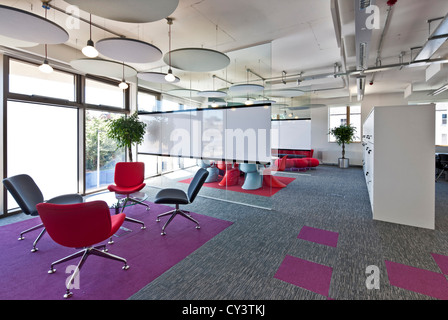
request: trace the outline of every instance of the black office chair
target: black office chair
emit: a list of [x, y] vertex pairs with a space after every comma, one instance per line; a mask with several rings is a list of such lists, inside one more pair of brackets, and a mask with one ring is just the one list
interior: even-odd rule
[[[21, 209], [23, 213], [33, 216], [38, 216], [38, 212], [35, 206], [39, 203], [45, 202], [57, 204], [71, 204], [83, 202], [83, 198], [78, 194], [68, 194], [55, 197], [47, 201], [45, 201], [41, 191], [33, 179], [29, 175], [23, 174], [17, 175], [3, 179], [3, 183], [6, 188], [11, 194]], [[23, 235], [31, 231], [44, 227], [42, 222], [41, 224], [21, 232], [18, 240], [22, 240], [24, 239]], [[38, 242], [47, 230], [44, 228], [34, 242], [32, 252], [39, 251], [36, 246]]]
[[448, 171], [448, 154], [438, 154], [437, 158], [436, 159], [436, 167], [439, 171], [439, 173], [436, 179], [436, 182], [442, 174], [446, 171]]
[[191, 204], [196, 197], [209, 174], [209, 173], [206, 169], [200, 168], [196, 173], [193, 179], [190, 184], [186, 193], [183, 190], [171, 188], [164, 189], [158, 192], [155, 198], [154, 203], [165, 204], [175, 204], [176, 208], [174, 210], [158, 215], [156, 221], [159, 222], [161, 216], [172, 215], [163, 227], [161, 235], [165, 235], [165, 229], [175, 216], [178, 214], [196, 223], [196, 228], [199, 229], [200, 228], [199, 223], [188, 214], [188, 211], [184, 211], [179, 209], [179, 205], [184, 205]]

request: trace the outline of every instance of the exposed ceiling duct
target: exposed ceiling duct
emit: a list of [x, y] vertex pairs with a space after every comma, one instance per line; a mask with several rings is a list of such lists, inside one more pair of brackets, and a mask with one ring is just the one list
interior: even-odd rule
[[354, 0], [355, 4], [355, 34], [356, 56], [356, 66], [357, 70], [364, 70], [368, 68], [368, 62], [370, 47], [370, 42], [372, 34], [372, 29], [367, 27], [366, 22], [369, 21], [369, 18], [372, 13], [368, 13], [366, 9], [371, 5], [375, 4], [375, 0]]
[[448, 38], [448, 13], [442, 20], [438, 26], [430, 36], [425, 44], [417, 55], [413, 60], [414, 61], [426, 60], [431, 58], [434, 54], [443, 44]]

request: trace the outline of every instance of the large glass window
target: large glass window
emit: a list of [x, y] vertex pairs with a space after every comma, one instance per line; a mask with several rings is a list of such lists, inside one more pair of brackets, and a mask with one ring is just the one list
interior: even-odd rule
[[10, 62], [9, 88], [10, 92], [15, 93], [23, 94], [31, 96], [42, 96], [70, 101], [75, 101], [75, 78], [73, 74], [57, 71], [56, 70], [49, 74], [47, 74], [40, 72], [37, 65], [35, 65], [11, 59]]
[[107, 83], [97, 80], [86, 78], [85, 97], [85, 103], [89, 104], [101, 106], [108, 106], [120, 108], [125, 109], [125, 96], [124, 91], [114, 84]]
[[157, 97], [156, 95], [145, 92], [140, 91], [138, 92], [137, 101], [138, 111], [153, 112], [158, 111], [157, 108]]
[[435, 144], [438, 145], [444, 146], [448, 145], [447, 139], [448, 131], [447, 121], [448, 109], [448, 103], [437, 103], [436, 106], [436, 118], [435, 127], [436, 133], [435, 131], [436, 139]]
[[114, 176], [115, 164], [121, 161], [125, 161], [125, 152], [123, 148], [117, 148], [116, 142], [107, 137], [107, 123], [109, 119], [114, 119], [124, 115], [107, 112], [92, 110], [86, 110], [86, 126], [85, 130], [86, 136], [85, 140], [86, 148], [85, 156], [86, 174], [85, 178], [86, 184], [86, 192], [90, 192], [97, 189], [104, 187], [114, 182]]
[[[76, 109], [20, 102], [8, 101], [7, 108], [7, 176], [11, 176], [19, 174], [28, 174], [35, 180], [46, 199], [62, 194], [79, 192], [77, 179], [78, 165], [77, 161], [78, 155], [78, 118]], [[16, 208], [17, 204], [8, 193], [8, 209]]]
[[[343, 107], [329, 107], [329, 129], [331, 129], [349, 123], [356, 128], [354, 142], [360, 142], [362, 133], [361, 132], [361, 106], [345, 106]], [[329, 142], [335, 142], [336, 140], [333, 135], [328, 135], [329, 139]]]

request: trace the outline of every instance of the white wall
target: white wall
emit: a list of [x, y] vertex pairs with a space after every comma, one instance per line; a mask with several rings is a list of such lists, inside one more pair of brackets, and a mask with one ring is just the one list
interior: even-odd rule
[[[312, 139], [311, 144], [314, 151], [314, 157], [318, 158], [323, 164], [337, 164], [338, 160], [341, 155], [342, 147], [335, 143], [328, 142], [328, 108], [332, 106], [357, 105], [356, 97], [350, 104], [348, 96], [347, 98], [329, 99], [315, 99], [312, 103], [324, 104], [329, 106], [325, 108], [316, 108], [311, 110], [311, 116], [312, 122], [311, 135]], [[409, 103], [404, 98], [402, 92], [397, 94], [365, 95], [361, 105], [361, 123], [363, 123], [374, 106], [380, 106], [405, 105]], [[346, 158], [350, 158], [350, 165], [357, 165], [361, 166], [363, 157], [361, 143], [352, 143], [346, 146]], [[357, 132], [358, 135], [362, 135], [362, 132]]]

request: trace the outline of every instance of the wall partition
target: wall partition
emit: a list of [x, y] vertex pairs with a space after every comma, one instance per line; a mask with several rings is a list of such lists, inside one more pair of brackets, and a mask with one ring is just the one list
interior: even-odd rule
[[[267, 173], [266, 169], [271, 166], [271, 111], [269, 105], [256, 105], [248, 106], [243, 105], [228, 107], [179, 110], [164, 112], [139, 112], [140, 119], [147, 124], [144, 142], [138, 147], [139, 157], [151, 157], [161, 159], [172, 159], [171, 163], [181, 163], [181, 165], [161, 173], [152, 185], [160, 188], [171, 187], [187, 188], [190, 180], [195, 171], [200, 167], [206, 168], [210, 172], [209, 179], [201, 192], [202, 196], [241, 203], [271, 209], [271, 186], [263, 182], [263, 175]], [[255, 184], [249, 186], [247, 176], [253, 177]]]

